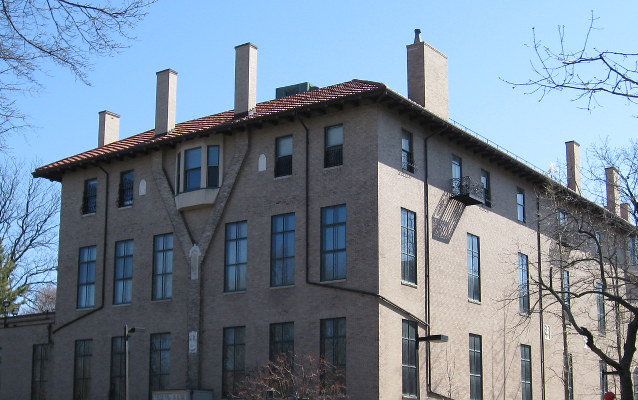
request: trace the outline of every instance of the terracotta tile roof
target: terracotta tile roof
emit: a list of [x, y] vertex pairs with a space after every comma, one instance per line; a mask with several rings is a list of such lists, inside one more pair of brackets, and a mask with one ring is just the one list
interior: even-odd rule
[[232, 110], [177, 124], [174, 130], [164, 135], [155, 137], [154, 129], [60, 160], [38, 168], [32, 173], [36, 177], [44, 177], [54, 180], [60, 180], [64, 171], [89, 163], [120, 156], [158, 146], [170, 144], [189, 136], [194, 136], [207, 131], [225, 130], [251, 122], [274, 117], [290, 112], [327, 104], [333, 101], [337, 101], [359, 96], [385, 92], [387, 88], [384, 84], [376, 82], [359, 80], [354, 80], [347, 82], [299, 94], [257, 104], [256, 111], [252, 114], [236, 119]]

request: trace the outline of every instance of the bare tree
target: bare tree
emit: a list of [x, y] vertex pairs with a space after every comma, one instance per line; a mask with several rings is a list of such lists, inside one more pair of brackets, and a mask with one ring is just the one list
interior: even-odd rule
[[280, 398], [299, 400], [309, 399], [318, 400], [328, 400], [347, 399], [345, 392], [344, 377], [340, 375], [339, 370], [324, 360], [311, 355], [302, 355], [282, 354], [274, 360], [256, 368], [245, 377], [243, 388], [239, 393], [238, 398], [249, 400]]
[[597, 20], [592, 12], [588, 31], [581, 44], [573, 48], [569, 48], [566, 38], [565, 26], [558, 26], [558, 43], [554, 46], [546, 46], [538, 37], [533, 29], [533, 48], [535, 56], [531, 63], [534, 76], [526, 82], [515, 82], [505, 81], [517, 87], [530, 87], [530, 93], [539, 93], [542, 100], [549, 92], [558, 91], [568, 91], [573, 93], [573, 99], [585, 101], [587, 110], [598, 104], [598, 96], [601, 94], [624, 98], [633, 103], [638, 103], [638, 53], [630, 51], [606, 50], [601, 50], [591, 46], [590, 42], [591, 36], [597, 28], [595, 24]]
[[40, 313], [51, 312], [55, 311], [56, 302], [57, 286], [51, 283], [43, 285], [34, 291], [33, 299], [33, 303], [31, 305], [31, 309], [36, 313]]
[[636, 302], [638, 283], [638, 229], [636, 225], [637, 207], [638, 142], [633, 141], [628, 148], [612, 149], [604, 143], [590, 151], [590, 166], [585, 170], [590, 178], [589, 193], [594, 196], [606, 180], [602, 176], [600, 166], [613, 167], [618, 173], [618, 180], [610, 187], [619, 193], [618, 203], [624, 203], [623, 208], [627, 214], [626, 220], [616, 214], [570, 191], [558, 184], [545, 186], [539, 195], [541, 204], [539, 214], [541, 230], [547, 239], [540, 273], [530, 274], [530, 279], [543, 296], [543, 311], [556, 314], [563, 322], [564, 335], [574, 333], [583, 337], [589, 350], [614, 371], [619, 378], [621, 400], [633, 400], [633, 390], [631, 368], [635, 356], [638, 331], [638, 306]]
[[57, 220], [60, 201], [58, 188], [53, 183], [39, 179], [34, 179], [26, 175], [25, 170], [18, 165], [7, 162], [0, 166], [0, 246], [4, 251], [4, 262], [1, 267], [11, 266], [15, 267], [7, 274], [8, 288], [13, 291], [23, 287], [26, 291], [17, 298], [0, 298], [0, 301], [8, 300], [13, 304], [31, 304], [39, 287], [55, 281], [56, 250], [57, 240]]
[[149, 5], [156, 0], [122, 0], [118, 1], [100, 0], [69, 1], [65, 0], [0, 0], [0, 135], [22, 125], [26, 117], [16, 106], [15, 99], [18, 92], [36, 90], [40, 85], [37, 75], [48, 71], [47, 67], [51, 62], [71, 71], [81, 82], [88, 83], [87, 71], [91, 68], [91, 57], [95, 55], [110, 55], [124, 47], [124, 43], [131, 38], [130, 33], [135, 24], [144, 17]]

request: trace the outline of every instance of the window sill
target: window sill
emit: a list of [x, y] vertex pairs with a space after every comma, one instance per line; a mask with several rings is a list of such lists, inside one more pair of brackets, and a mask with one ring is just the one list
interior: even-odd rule
[[277, 286], [270, 286], [270, 289], [276, 289], [274, 290], [280, 289], [284, 289], [296, 287], [295, 286], [294, 282], [293, 284]]
[[418, 285], [414, 283], [407, 281], [402, 280], [401, 283], [401, 285], [410, 287], [414, 288], [418, 288]]
[[94, 309], [95, 307], [96, 306], [92, 306], [90, 307], [76, 307], [76, 311], [90, 311]]
[[169, 302], [173, 299], [171, 298], [164, 298], [160, 299], [152, 299], [151, 302], [154, 303], [158, 303]]
[[479, 305], [483, 304], [478, 300], [468, 299], [468, 303]]
[[118, 206], [118, 209], [122, 210], [123, 209], [129, 209], [133, 207], [133, 204], [129, 204], [131, 205]]
[[337, 283], [346, 282], [346, 278], [342, 278], [344, 279], [327, 280], [322, 281], [318, 282], [322, 284], [326, 284]]
[[279, 180], [292, 177], [292, 172], [291, 174], [279, 176], [275, 176], [274, 179], [275, 180]]
[[130, 306], [131, 304], [131, 302], [127, 303], [122, 303], [116, 304], [112, 304], [112, 307], [123, 307]]
[[339, 168], [343, 166], [343, 164], [339, 165], [338, 165], [326, 167], [324, 165], [324, 171], [330, 170], [334, 170]]
[[96, 212], [92, 212], [90, 213], [82, 213], [82, 217], [85, 217], [92, 216], [96, 215]]
[[246, 289], [242, 289], [244, 290], [228, 291], [224, 291], [223, 294], [224, 295], [243, 294], [246, 293]]

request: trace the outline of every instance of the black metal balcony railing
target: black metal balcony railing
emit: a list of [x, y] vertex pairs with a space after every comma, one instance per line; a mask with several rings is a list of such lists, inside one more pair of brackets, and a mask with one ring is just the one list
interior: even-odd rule
[[326, 168], [343, 165], [343, 145], [335, 145], [326, 148], [324, 158], [324, 167]]
[[402, 169], [405, 171], [413, 173], [415, 172], [414, 160], [413, 159], [413, 154], [404, 150], [402, 152]]
[[275, 162], [275, 177], [287, 176], [292, 174], [292, 154], [287, 156], [282, 156], [277, 158]]
[[133, 190], [134, 182], [131, 180], [123, 180], [120, 185], [118, 199], [118, 207], [122, 207], [129, 206], [133, 204]]
[[458, 178], [451, 178], [451, 184], [452, 198], [461, 202], [466, 205], [470, 205], [483, 204], [485, 200], [485, 192], [483, 184], [472, 181], [469, 176]]

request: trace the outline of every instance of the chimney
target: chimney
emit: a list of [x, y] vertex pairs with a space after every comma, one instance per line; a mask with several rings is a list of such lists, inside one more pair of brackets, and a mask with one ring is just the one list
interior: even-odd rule
[[614, 167], [605, 168], [606, 183], [607, 203], [607, 209], [614, 214], [619, 215], [619, 191], [618, 180], [619, 182], [618, 170]]
[[408, 98], [445, 120], [449, 119], [448, 94], [448, 75], [447, 56], [421, 40], [419, 29], [415, 29], [415, 39], [413, 44], [407, 45]]
[[99, 147], [103, 146], [119, 140], [119, 120], [120, 116], [107, 110], [99, 112], [98, 146]]
[[157, 72], [156, 101], [155, 130], [155, 135], [159, 135], [166, 134], [175, 128], [176, 107], [176, 98], [177, 72], [170, 69]]
[[621, 218], [627, 221], [629, 221], [630, 206], [629, 203], [622, 203], [620, 206], [620, 214]]
[[257, 46], [251, 43], [246, 43], [235, 47], [236, 54], [235, 67], [235, 92], [234, 111], [235, 117], [242, 117], [253, 113], [256, 107], [257, 50]]
[[567, 184], [568, 188], [574, 191], [579, 194], [581, 194], [581, 185], [580, 162], [580, 146], [577, 142], [573, 141], [565, 142], [566, 148], [567, 172], [568, 173], [567, 180]]

